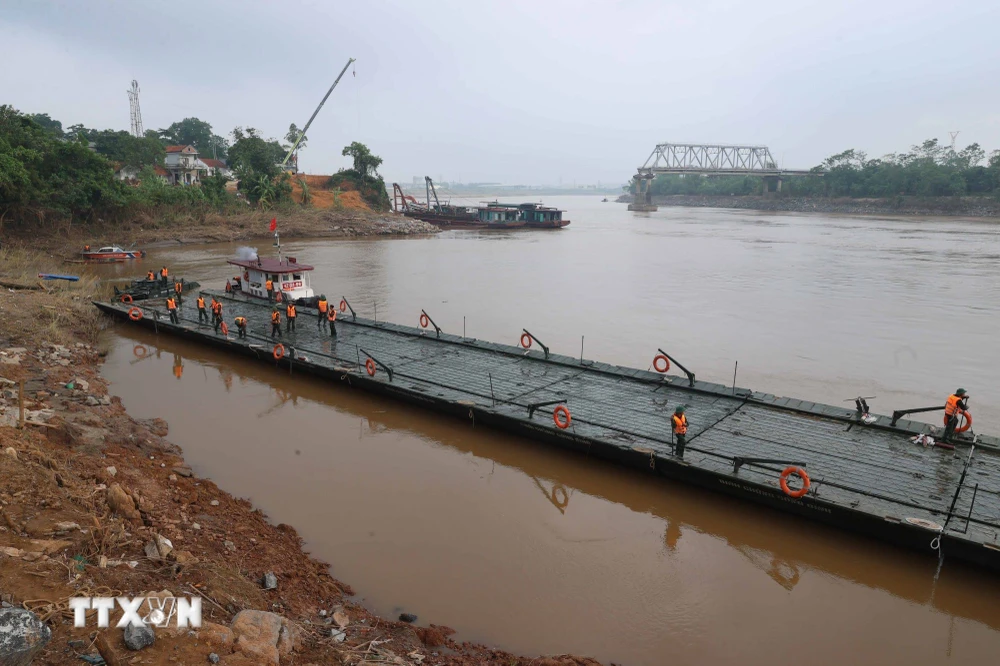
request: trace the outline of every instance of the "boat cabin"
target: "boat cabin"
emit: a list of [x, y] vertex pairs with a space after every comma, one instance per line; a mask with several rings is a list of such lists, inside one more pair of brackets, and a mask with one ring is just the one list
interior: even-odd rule
[[240, 287], [245, 294], [266, 299], [268, 295], [265, 286], [268, 279], [272, 281], [275, 291], [280, 291], [284, 300], [291, 300], [313, 297], [314, 293], [310, 285], [309, 272], [313, 270], [313, 266], [298, 263], [294, 257], [289, 257], [285, 260], [269, 258], [262, 258], [258, 256], [250, 259], [232, 259], [227, 262], [242, 269]]
[[482, 222], [496, 224], [513, 223], [518, 221], [518, 210], [517, 206], [509, 206], [501, 204], [492, 203], [486, 206], [478, 208], [478, 219]]
[[563, 211], [559, 209], [532, 203], [525, 203], [518, 206], [521, 212], [521, 219], [529, 223], [547, 223], [558, 222], [562, 220]]

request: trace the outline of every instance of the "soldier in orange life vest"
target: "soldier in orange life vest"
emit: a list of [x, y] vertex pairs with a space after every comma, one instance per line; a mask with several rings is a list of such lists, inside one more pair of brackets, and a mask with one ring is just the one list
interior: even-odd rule
[[183, 302], [182, 296], [183, 290], [183, 285], [182, 281], [175, 281], [174, 285], [174, 289], [178, 302], [181, 303]]
[[336, 315], [336, 309], [332, 307], [329, 307], [326, 317], [327, 323], [328, 321], [331, 337], [336, 337], [337, 333], [335, 325]]
[[281, 325], [281, 317], [277, 307], [274, 307], [271, 316], [271, 321], [272, 325], [271, 334], [272, 339], [277, 335], [278, 338], [282, 337]]
[[166, 307], [167, 307], [171, 323], [175, 324], [179, 324], [179, 319], [177, 313], [177, 304], [175, 298], [171, 296], [166, 299]]
[[295, 322], [297, 314], [296, 311], [296, 307], [293, 303], [289, 301], [286, 307], [286, 332], [295, 331]]
[[151, 270], [150, 269], [147, 273], [146, 280], [149, 281], [155, 281], [155, 275], [153, 271]]
[[206, 310], [205, 300], [202, 294], [199, 294], [196, 302], [198, 311], [199, 320], [199, 324], [203, 321], [207, 323], [208, 321], [208, 316]]
[[269, 277], [265, 283], [265, 287], [267, 294], [269, 302], [274, 302], [274, 293], [273, 282]]
[[222, 303], [216, 300], [213, 295], [211, 304], [211, 308], [213, 315], [213, 327], [215, 332], [217, 333], [222, 322], [222, 312], [223, 308]]
[[233, 277], [233, 291], [242, 290], [242, 278], [238, 275]]
[[967, 411], [967, 402], [970, 396], [964, 388], [958, 388], [955, 393], [949, 396], [946, 402], [944, 419], [945, 431], [942, 440], [947, 442], [954, 433], [959, 421], [959, 417]]
[[329, 307], [329, 305], [325, 295], [321, 295], [317, 303], [318, 316], [317, 323], [317, 327], [321, 328], [328, 319], [327, 314]]
[[676, 444], [675, 453], [679, 458], [683, 458], [687, 432], [688, 424], [685, 414], [685, 406], [678, 406], [675, 411], [672, 417], [672, 430]]
[[233, 320], [237, 327], [238, 337], [240, 339], [245, 339], [247, 332], [247, 319], [242, 316], [238, 316]]
[[166, 285], [168, 278], [168, 270], [166, 266], [163, 266], [160, 271], [160, 278], [164, 285]]

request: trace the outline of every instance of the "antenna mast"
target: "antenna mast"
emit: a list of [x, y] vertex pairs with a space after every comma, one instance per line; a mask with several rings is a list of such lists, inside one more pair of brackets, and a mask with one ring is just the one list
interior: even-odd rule
[[956, 143], [956, 139], [957, 137], [960, 133], [960, 131], [950, 131], [949, 134], [951, 138], [951, 150], [954, 151]]
[[140, 138], [143, 136], [143, 128], [139, 100], [139, 85], [136, 80], [132, 80], [130, 90], [127, 91], [130, 103], [130, 130], [133, 136]]

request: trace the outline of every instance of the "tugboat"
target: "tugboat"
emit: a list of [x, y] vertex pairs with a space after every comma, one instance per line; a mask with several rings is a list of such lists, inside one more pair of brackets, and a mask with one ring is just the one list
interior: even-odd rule
[[298, 263], [295, 257], [281, 258], [279, 244], [279, 255], [277, 259], [269, 258], [261, 258], [258, 254], [248, 258], [233, 258], [226, 262], [242, 269], [242, 274], [235, 277], [227, 283], [227, 291], [236, 291], [252, 297], [267, 299], [266, 281], [270, 279], [273, 284], [277, 302], [289, 301], [302, 306], [314, 307], [318, 299], [310, 285], [310, 272], [314, 270], [314, 266]]
[[112, 263], [123, 262], [132, 259], [139, 259], [146, 256], [145, 250], [127, 250], [115, 245], [102, 247], [97, 250], [92, 250], [89, 245], [86, 245], [80, 255], [83, 260], [87, 262], [106, 263]]

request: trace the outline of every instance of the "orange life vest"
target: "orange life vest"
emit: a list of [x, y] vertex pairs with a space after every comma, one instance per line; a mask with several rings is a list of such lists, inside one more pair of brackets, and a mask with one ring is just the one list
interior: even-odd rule
[[289, 318], [296, 318], [296, 308], [294, 304], [289, 303], [286, 308], [286, 316]]
[[171, 297], [166, 299], [166, 305], [168, 310], [176, 310], [176, 303], [173, 297]]
[[673, 432], [678, 435], [685, 435], [687, 432], [687, 421], [686, 416], [682, 414], [680, 415], [674, 414], [672, 418], [673, 428]]
[[215, 314], [221, 314], [222, 308], [222, 304], [213, 298], [211, 305], [212, 312]]
[[165, 267], [163, 267], [160, 272], [161, 277], [166, 278], [168, 275], [168, 269]]
[[245, 327], [247, 321], [245, 317], [239, 316], [237, 316], [234, 321], [235, 321], [236, 325], [241, 328]]
[[183, 290], [183, 286], [181, 282], [175, 282], [174, 288], [176, 293], [180, 294]]
[[265, 283], [265, 287], [267, 291], [272, 291], [273, 289], [273, 283], [269, 278]]
[[205, 301], [203, 297], [199, 296], [197, 299], [197, 305], [198, 309], [203, 310], [205, 309]]
[[327, 314], [327, 319], [331, 322], [335, 321], [336, 319], [336, 311], [334, 308], [330, 308]]
[[328, 308], [328, 302], [325, 300], [319, 300], [317, 306], [320, 313], [326, 313]]
[[964, 396], [959, 396], [955, 394], [951, 394], [946, 401], [945, 412], [945, 416], [952, 416], [960, 411], [959, 403], [964, 399]]
[[271, 318], [272, 324], [279, 324], [280, 322], [280, 313], [276, 311], [272, 313]]
[[147, 279], [148, 281], [152, 281], [155, 279], [155, 275], [153, 271], [148, 271], [146, 280]]
[[232, 291], [232, 287], [230, 282], [228, 280], [225, 285], [225, 292], [229, 293]]

